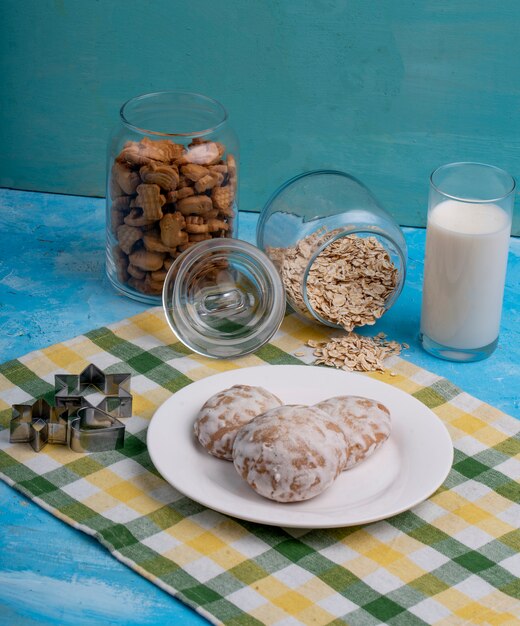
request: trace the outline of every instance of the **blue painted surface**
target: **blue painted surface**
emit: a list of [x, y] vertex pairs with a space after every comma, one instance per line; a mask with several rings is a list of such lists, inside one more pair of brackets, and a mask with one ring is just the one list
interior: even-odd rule
[[[228, 110], [242, 144], [242, 209], [258, 211], [277, 184], [305, 170], [333, 168], [347, 171], [364, 181], [403, 225], [425, 224], [428, 177], [431, 171], [445, 162], [473, 160], [491, 163], [520, 176], [518, 103], [520, 90], [520, 39], [518, 35], [520, 4], [517, 0], [422, 0], [370, 2], [362, 0], [252, 0], [177, 2], [158, 0], [151, 2], [60, 0], [3, 0], [0, 45], [0, 85], [4, 94], [0, 133], [5, 147], [0, 154], [0, 186], [86, 195], [104, 195], [105, 147], [109, 131], [118, 118], [120, 105], [136, 94], [167, 89], [182, 89], [204, 93], [221, 101]], [[516, 228], [520, 235], [520, 216], [517, 211]]]
[[[103, 278], [104, 202], [97, 199], [0, 190], [0, 360], [4, 361], [144, 310], [145, 306], [116, 295]], [[93, 539], [67, 526], [0, 482], [0, 623], [23, 625], [42, 624], [84, 625], [89, 624], [200, 624], [206, 622], [192, 611], [117, 561]], [[421, 349], [417, 340], [419, 326], [425, 231], [421, 229], [405, 229], [410, 258], [407, 282], [399, 301], [369, 333], [384, 331], [393, 339], [411, 345], [403, 356], [412, 362], [447, 378], [466, 391], [520, 419], [520, 238], [511, 240], [506, 290], [499, 348], [490, 359], [478, 363], [458, 364], [436, 360]], [[240, 218], [240, 237], [254, 242], [255, 214], [242, 214]]]

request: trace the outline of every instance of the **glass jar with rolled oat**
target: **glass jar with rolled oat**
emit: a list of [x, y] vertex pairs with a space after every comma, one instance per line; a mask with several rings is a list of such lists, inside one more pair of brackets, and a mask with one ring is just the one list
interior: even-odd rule
[[262, 211], [257, 228], [257, 242], [259, 247], [266, 252], [277, 268], [285, 288], [287, 301], [297, 314], [332, 327], [342, 328], [348, 331], [361, 326], [374, 324], [395, 302], [402, 290], [406, 276], [407, 248], [402, 231], [392, 216], [383, 209], [367, 187], [350, 175], [340, 171], [320, 170], [302, 174], [288, 181], [273, 194]]
[[228, 122], [226, 110], [219, 102], [199, 94], [177, 91], [169, 91], [142, 95], [125, 102], [120, 111], [120, 120], [110, 139], [108, 150], [107, 183], [107, 228], [106, 269], [109, 280], [120, 293], [150, 304], [160, 304], [165, 275], [175, 259], [184, 251], [200, 242], [218, 238], [230, 238], [237, 232], [238, 198], [238, 138]]

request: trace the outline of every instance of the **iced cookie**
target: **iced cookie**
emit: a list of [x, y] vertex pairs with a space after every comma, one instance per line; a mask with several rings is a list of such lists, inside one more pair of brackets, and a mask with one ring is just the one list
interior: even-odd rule
[[239, 428], [257, 416], [272, 408], [280, 406], [282, 402], [273, 394], [261, 387], [242, 385], [236, 385], [230, 388], [217, 393], [207, 400], [199, 412], [194, 425], [194, 432], [202, 446], [206, 448], [210, 454], [223, 459], [232, 460], [232, 450], [236, 434]]
[[344, 434], [347, 444], [347, 459], [344, 469], [349, 469], [357, 463], [367, 458], [377, 450], [389, 438], [391, 427], [390, 412], [384, 405], [372, 399], [355, 396], [337, 396], [318, 403], [313, 407], [324, 411], [340, 428]]
[[255, 418], [240, 429], [236, 437], [233, 450], [233, 461], [238, 472], [256, 492], [265, 497], [280, 502], [296, 502], [313, 498], [328, 488], [343, 468], [345, 463], [345, 439], [339, 427], [320, 410], [300, 405], [291, 405], [275, 408]]

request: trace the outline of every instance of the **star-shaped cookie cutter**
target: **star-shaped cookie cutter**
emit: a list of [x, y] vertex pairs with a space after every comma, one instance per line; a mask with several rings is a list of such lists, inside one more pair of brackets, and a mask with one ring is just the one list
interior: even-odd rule
[[38, 453], [47, 443], [67, 445], [68, 441], [68, 424], [71, 411], [66, 407], [53, 407], [44, 399], [39, 399], [30, 404], [16, 404], [12, 406], [12, 418], [10, 422], [10, 443], [30, 443], [34, 450]]
[[130, 417], [132, 413], [132, 396], [130, 392], [130, 386], [131, 374], [125, 373], [117, 374], [107, 374], [91, 363], [79, 375], [59, 374], [55, 376], [55, 399], [57, 407], [63, 407], [74, 409], [85, 407], [92, 407], [97, 408], [115, 417]]
[[77, 417], [70, 422], [69, 433], [69, 445], [72, 450], [76, 452], [100, 452], [121, 449], [124, 445], [125, 425], [113, 416], [95, 407], [83, 407], [77, 411]]

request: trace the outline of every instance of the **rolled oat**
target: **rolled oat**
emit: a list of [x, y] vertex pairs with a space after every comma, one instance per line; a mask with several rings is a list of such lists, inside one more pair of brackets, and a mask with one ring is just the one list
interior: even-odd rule
[[400, 354], [402, 347], [398, 342], [386, 340], [383, 333], [373, 337], [365, 337], [353, 332], [339, 337], [334, 337], [326, 341], [308, 341], [308, 346], [314, 348], [315, 363], [350, 371], [358, 371], [367, 372], [384, 370], [383, 362], [387, 357]]
[[299, 241], [296, 245], [285, 248], [269, 248], [268, 253], [280, 272], [289, 299], [302, 313], [307, 314], [307, 308], [302, 290], [306, 289], [309, 303], [316, 313], [323, 319], [350, 331], [359, 326], [374, 324], [385, 312], [386, 302], [397, 286], [398, 280], [398, 271], [384, 247], [375, 236], [363, 237], [353, 234], [338, 238], [327, 245], [314, 261], [309, 271], [306, 286], [303, 282], [304, 273], [317, 247], [336, 233], [317, 232]]

